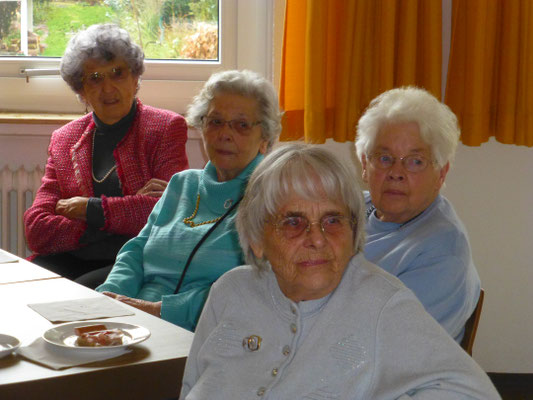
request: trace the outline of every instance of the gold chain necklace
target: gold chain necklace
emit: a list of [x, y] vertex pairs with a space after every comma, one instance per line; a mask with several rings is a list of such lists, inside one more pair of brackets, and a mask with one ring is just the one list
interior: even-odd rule
[[196, 223], [192, 221], [195, 217], [198, 211], [200, 202], [200, 194], [198, 194], [197, 197], [196, 205], [195, 209], [192, 214], [192, 215], [183, 219], [183, 222], [193, 228], [202, 225], [214, 223], [218, 221], [223, 217], [221, 216], [217, 217], [217, 218], [202, 222], [198, 223]]
[[[99, 180], [95, 177], [93, 169], [93, 164], [91, 167], [91, 171], [92, 177], [95, 182], [100, 184], [101, 183], [105, 181], [117, 167], [116, 163], [104, 176], [103, 178]], [[95, 132], [93, 132], [92, 151], [92, 156], [91, 163], [95, 162], [94, 161], [94, 148], [95, 136]]]

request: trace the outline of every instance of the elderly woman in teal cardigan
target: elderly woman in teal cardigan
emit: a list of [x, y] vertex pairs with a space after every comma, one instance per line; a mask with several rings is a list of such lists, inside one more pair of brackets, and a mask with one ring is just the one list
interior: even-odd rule
[[276, 140], [281, 129], [281, 115], [275, 90], [269, 81], [250, 71], [225, 71], [212, 75], [189, 108], [187, 118], [190, 125], [201, 129], [205, 148], [209, 161], [203, 170], [188, 170], [174, 175], [160, 200], [156, 205], [139, 235], [126, 243], [119, 253], [114, 266], [106, 281], [96, 289], [98, 291], [192, 331], [195, 327], [212, 284], [225, 272], [243, 263], [243, 257], [234, 223], [235, 209], [243, 194], [250, 175]]

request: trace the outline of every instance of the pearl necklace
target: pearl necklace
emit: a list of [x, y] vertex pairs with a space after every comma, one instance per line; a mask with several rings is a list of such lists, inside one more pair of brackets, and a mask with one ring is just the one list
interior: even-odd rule
[[199, 222], [201, 223], [196, 223], [192, 221], [195, 217], [198, 211], [200, 202], [200, 194], [198, 194], [197, 197], [196, 205], [195, 209], [192, 214], [192, 215], [183, 219], [183, 222], [193, 228], [202, 225], [214, 223], [218, 221], [223, 217], [221, 216], [207, 221]]
[[[102, 179], [97, 179], [94, 174], [93, 167], [92, 165], [91, 168], [91, 172], [92, 178], [95, 182], [100, 184], [101, 183], [105, 181], [117, 167], [116, 163], [104, 176]], [[93, 132], [92, 151], [92, 157], [91, 162], [93, 162], [94, 158], [94, 148], [95, 136], [95, 132]]]

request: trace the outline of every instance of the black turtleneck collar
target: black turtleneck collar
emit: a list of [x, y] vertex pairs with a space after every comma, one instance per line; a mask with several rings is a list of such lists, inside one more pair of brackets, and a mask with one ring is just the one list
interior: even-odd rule
[[130, 110], [127, 115], [117, 122], [113, 124], [107, 124], [100, 120], [97, 115], [93, 111], [93, 119], [96, 125], [97, 131], [105, 134], [108, 133], [112, 133], [121, 136], [126, 133], [130, 126], [133, 121], [136, 112], [137, 102], [135, 98], [132, 105]]

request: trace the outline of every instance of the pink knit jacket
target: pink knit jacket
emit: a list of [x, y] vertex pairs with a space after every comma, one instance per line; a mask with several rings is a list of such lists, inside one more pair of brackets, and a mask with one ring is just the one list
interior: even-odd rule
[[[114, 156], [117, 166], [117, 171], [124, 197], [110, 197], [102, 196], [105, 224], [102, 230], [117, 234], [136, 236], [147, 221], [148, 217], [158, 198], [136, 194], [152, 177], [169, 181], [173, 174], [189, 167], [185, 149], [187, 134], [187, 126], [183, 117], [173, 112], [144, 105], [138, 100], [137, 110], [131, 127], [114, 151]], [[55, 213], [55, 207], [58, 200], [76, 196], [93, 197], [93, 190], [91, 173], [92, 163], [92, 141], [95, 125], [90, 113], [68, 124], [53, 132], [48, 149], [49, 156], [41, 186], [37, 192], [33, 205], [24, 213], [26, 239], [29, 247], [35, 254], [50, 254], [74, 250], [80, 247], [79, 241], [88, 224], [80, 220], [72, 220]]]

